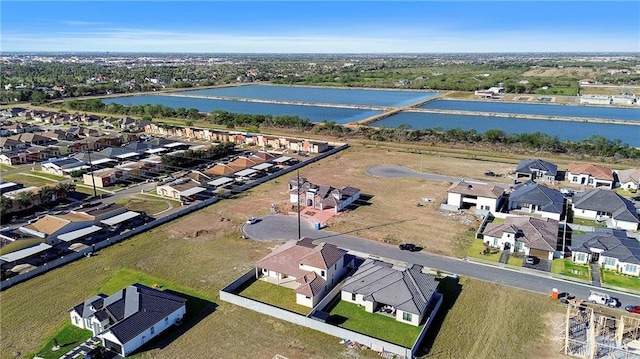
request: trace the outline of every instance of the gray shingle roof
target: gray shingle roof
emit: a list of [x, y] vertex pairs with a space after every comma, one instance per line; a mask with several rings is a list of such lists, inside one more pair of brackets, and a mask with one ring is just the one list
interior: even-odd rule
[[621, 196], [612, 190], [600, 188], [597, 188], [589, 191], [575, 194], [573, 200], [573, 208], [612, 213], [612, 218], [623, 221], [630, 222], [640, 223], [634, 204], [632, 202]]
[[527, 159], [529, 160], [524, 160], [519, 163], [515, 171], [517, 173], [523, 173], [530, 174], [532, 173], [532, 169], [536, 169], [540, 171], [546, 172], [546, 174], [555, 177], [557, 173], [557, 167], [556, 165], [546, 161], [538, 159]]
[[582, 235], [573, 235], [571, 250], [577, 252], [591, 253], [591, 248], [602, 249], [604, 251], [599, 255], [616, 258], [622, 262], [636, 264], [640, 264], [640, 245], [637, 240], [628, 237], [625, 231], [610, 229], [611, 228], [604, 229], [600, 228], [593, 232]]
[[417, 265], [406, 268], [398, 268], [389, 263], [367, 259], [353, 275], [346, 280], [341, 289], [346, 292], [360, 294], [367, 300], [390, 305], [400, 310], [418, 315], [423, 314], [427, 307], [432, 296], [437, 290], [438, 283], [433, 275], [422, 273], [422, 267]]
[[556, 213], [563, 214], [564, 198], [561, 192], [536, 183], [532, 181], [527, 181], [527, 182], [517, 187], [509, 196], [509, 203], [525, 203], [537, 205], [545, 212]]

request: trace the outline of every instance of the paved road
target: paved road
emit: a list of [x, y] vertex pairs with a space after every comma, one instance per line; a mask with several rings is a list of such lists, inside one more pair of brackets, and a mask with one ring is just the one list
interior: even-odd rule
[[[420, 178], [432, 181], [447, 182], [451, 182], [455, 183], [461, 180], [459, 177], [455, 177], [429, 173], [417, 172], [409, 168], [403, 166], [385, 165], [367, 167], [364, 172], [374, 177], [395, 178], [402, 178], [409, 177]], [[476, 181], [480, 183], [487, 183], [506, 188], [508, 188], [510, 184], [496, 182], [480, 181], [471, 179], [471, 180], [464, 179], [465, 181], [470, 182]]]
[[[410, 252], [400, 251], [397, 247], [349, 235], [323, 230], [318, 231], [313, 229], [312, 225], [301, 219], [301, 235], [325, 242], [334, 244], [347, 250], [364, 253], [368, 253], [395, 260], [418, 264], [427, 267], [500, 284], [545, 294], [550, 294], [553, 288], [557, 288], [561, 292], [568, 292], [580, 299], [586, 299], [592, 287], [578, 283], [551, 278], [549, 274], [532, 270], [524, 272], [507, 269], [489, 265], [485, 265], [454, 258], [436, 255], [424, 252]], [[262, 218], [258, 223], [251, 225], [244, 225], [243, 230], [246, 236], [251, 239], [267, 241], [284, 241], [298, 237], [297, 217], [293, 215], [289, 216], [274, 215]], [[618, 298], [623, 306], [633, 304], [640, 304], [640, 297], [628, 294], [620, 293], [598, 288], [598, 290], [609, 293], [613, 297]]]

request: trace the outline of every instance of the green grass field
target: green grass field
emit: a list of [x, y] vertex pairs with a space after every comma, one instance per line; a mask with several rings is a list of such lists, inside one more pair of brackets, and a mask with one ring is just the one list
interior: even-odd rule
[[243, 287], [238, 294], [242, 296], [285, 309], [304, 315], [306, 315], [311, 312], [311, 308], [297, 304], [296, 301], [296, 292], [292, 289], [288, 288], [260, 280], [250, 281], [249, 286]]
[[556, 259], [552, 261], [551, 272], [589, 281], [591, 278], [589, 267], [585, 265], [575, 264], [569, 259]]
[[607, 284], [618, 287], [623, 288], [631, 289], [636, 291], [640, 291], [640, 278], [626, 275], [623, 275], [612, 271], [606, 270], [602, 270], [602, 281]]
[[40, 171], [28, 171], [27, 174], [35, 176], [47, 178], [57, 182], [57, 181], [61, 181], [67, 178], [65, 178], [65, 177], [47, 173]]
[[0, 164], [0, 170], [5, 171], [7, 171], [12, 169], [15, 167], [8, 165], [4, 164]]
[[355, 304], [343, 301], [338, 301], [334, 307], [330, 310], [330, 315], [329, 322], [338, 326], [403, 346], [408, 348], [412, 347], [422, 328], [422, 326], [417, 327], [409, 324], [399, 322], [394, 318], [378, 314], [366, 312], [363, 307], [359, 307]]
[[[81, 185], [76, 184], [75, 192], [86, 194], [92, 196], [94, 195], [93, 187], [89, 186]], [[98, 195], [103, 194], [108, 194], [109, 192], [99, 189], [101, 188], [96, 188], [96, 192]]]
[[37, 187], [41, 187], [48, 184], [53, 184], [57, 182], [56, 180], [52, 180], [47, 178], [43, 178], [31, 176], [21, 173], [11, 173], [13, 174], [3, 175], [3, 181], [20, 183], [27, 187], [33, 186]]
[[572, 223], [573, 223], [586, 226], [599, 227], [606, 227], [606, 222], [597, 222], [593, 220], [589, 219], [577, 218], [574, 217]]
[[469, 248], [467, 252], [468, 257], [478, 258], [483, 260], [492, 261], [498, 262], [500, 258], [500, 252], [496, 250], [498, 252], [488, 255], [482, 254], [486, 247], [483, 245], [483, 241], [479, 239], [475, 239]]
[[180, 202], [149, 195], [138, 194], [133, 196], [127, 197], [117, 201], [117, 203], [122, 205], [132, 211], [144, 212], [150, 215], [160, 213], [166, 210], [180, 206]]
[[[37, 356], [46, 359], [57, 359], [62, 355], [88, 339], [92, 336], [92, 332], [88, 330], [82, 329], [71, 324], [70, 319], [69, 322], [65, 323], [60, 330], [55, 333], [52, 338], [45, 343], [36, 355]], [[53, 343], [54, 338], [56, 339], [60, 348], [54, 352], [53, 348], [54, 342]]]

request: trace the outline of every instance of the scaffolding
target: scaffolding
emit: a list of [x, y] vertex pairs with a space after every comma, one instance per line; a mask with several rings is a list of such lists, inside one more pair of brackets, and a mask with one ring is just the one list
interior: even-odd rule
[[561, 342], [561, 336], [557, 334], [564, 325], [564, 345], [560, 345], [565, 355], [588, 359], [640, 359], [640, 317], [625, 315], [619, 311], [597, 306], [588, 305], [582, 302], [569, 302], [564, 323], [557, 326], [554, 338], [557, 344]]

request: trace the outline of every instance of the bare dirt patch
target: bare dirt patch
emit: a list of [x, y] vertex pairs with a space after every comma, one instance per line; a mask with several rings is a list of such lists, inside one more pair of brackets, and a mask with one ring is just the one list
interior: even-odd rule
[[552, 67], [554, 68], [535, 68], [530, 70], [523, 73], [522, 76], [527, 77], [565, 77], [563, 76], [573, 77], [588, 78], [595, 77], [599, 72], [598, 70], [591, 68], [570, 67], [558, 68]]
[[209, 237], [214, 234], [219, 233], [226, 233], [234, 227], [234, 224], [231, 219], [218, 213], [209, 213], [199, 212], [194, 215], [181, 218], [170, 224], [169, 228], [169, 232], [177, 236], [184, 238], [193, 238], [206, 236]]

